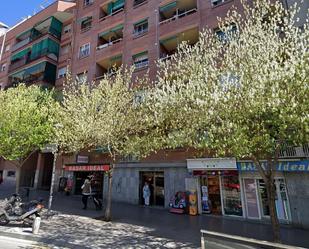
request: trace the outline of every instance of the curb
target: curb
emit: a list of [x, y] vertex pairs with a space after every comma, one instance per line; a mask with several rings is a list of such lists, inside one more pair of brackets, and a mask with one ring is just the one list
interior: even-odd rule
[[39, 236], [33, 235], [27, 235], [14, 233], [10, 232], [0, 231], [0, 236], [10, 237], [18, 239], [28, 240], [36, 242], [40, 242], [43, 238]]

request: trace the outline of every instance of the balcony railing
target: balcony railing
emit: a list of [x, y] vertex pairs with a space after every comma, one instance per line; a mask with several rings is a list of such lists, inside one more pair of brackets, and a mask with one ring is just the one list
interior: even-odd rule
[[100, 22], [105, 20], [109, 17], [113, 16], [123, 11], [125, 9], [123, 8], [120, 9], [116, 11], [111, 13], [111, 14], [101, 17], [100, 18], [99, 20]]
[[12, 46], [12, 52], [13, 52], [22, 47], [34, 41], [47, 34], [49, 34], [58, 39], [58, 41], [61, 37], [61, 32], [59, 32], [53, 28], [51, 27], [50, 27], [46, 29], [39, 32], [41, 33], [37, 34], [34, 34], [27, 38], [19, 42]]
[[120, 38], [118, 39], [107, 43], [97, 46], [96, 50], [101, 50], [108, 47], [120, 42], [124, 39], [122, 38]]
[[172, 59], [172, 55], [162, 55], [159, 60], [161, 61], [165, 61], [170, 60]]
[[309, 157], [309, 144], [305, 144], [305, 145], [297, 147], [291, 146], [287, 146], [283, 149], [280, 152], [279, 157], [282, 158], [294, 158], [305, 157]]
[[149, 60], [142, 60], [144, 61], [135, 62], [134, 65], [136, 70], [142, 69], [148, 67], [149, 63]]
[[45, 56], [46, 56], [51, 59], [55, 61], [59, 60], [58, 59], [58, 56], [54, 53], [50, 52], [48, 48], [46, 49], [44, 49], [38, 52], [35, 56], [30, 54], [31, 55], [26, 55], [21, 58], [21, 59], [17, 61], [12, 63], [9, 67], [9, 72], [11, 72], [33, 61], [41, 58]]
[[92, 28], [92, 25], [88, 25], [90, 26], [87, 26], [81, 29], [81, 33], [84, 33], [88, 31]]
[[166, 24], [173, 21], [184, 17], [192, 14], [196, 12], [197, 12], [197, 8], [193, 8], [193, 9], [187, 11], [179, 14], [177, 14], [170, 18], [162, 21], [159, 24], [161, 25]]

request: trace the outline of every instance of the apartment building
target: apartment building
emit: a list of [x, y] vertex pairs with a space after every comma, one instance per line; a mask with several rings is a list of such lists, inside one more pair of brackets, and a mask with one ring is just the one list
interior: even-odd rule
[[[98, 80], [105, 74], [112, 74], [116, 68], [122, 65], [135, 65], [134, 77], [146, 75], [151, 79], [155, 79], [157, 60], [168, 60], [182, 41], [187, 41], [192, 45], [197, 42], [200, 33], [204, 28], [217, 29], [217, 17], [223, 17], [232, 6], [240, 7], [240, 0], [78, 0], [76, 1], [57, 1], [40, 12], [9, 29], [5, 25], [1, 25], [4, 34], [0, 38], [1, 49], [0, 64], [0, 85], [4, 88], [13, 86], [21, 82], [28, 84], [39, 84], [45, 87], [56, 87], [61, 89], [67, 70], [70, 70], [74, 78], [80, 82]], [[191, 150], [179, 149], [175, 151], [162, 151], [141, 161], [131, 157], [122, 158], [114, 170], [114, 183], [112, 189], [114, 200], [137, 204], [142, 204], [142, 187], [147, 180], [151, 187], [151, 205], [168, 207], [169, 201], [177, 191], [196, 190], [198, 198], [198, 213], [207, 213], [252, 219], [269, 220], [269, 209], [267, 205], [265, 186], [251, 162], [247, 161], [238, 161], [234, 158], [207, 158], [193, 159]], [[309, 227], [309, 219], [299, 217], [309, 217], [306, 207], [309, 202], [309, 193], [304, 193], [300, 198], [298, 191], [308, 189], [309, 175], [309, 147], [291, 148], [281, 154], [281, 163], [276, 176], [277, 195], [278, 199], [276, 203], [278, 215], [282, 222]], [[92, 153], [82, 152], [58, 158], [56, 170], [56, 185], [61, 191], [61, 183], [69, 178], [73, 180], [73, 194], [79, 194], [84, 178], [90, 174], [94, 175], [99, 188], [103, 189], [103, 196], [107, 189], [107, 183], [103, 173], [108, 167], [108, 160], [100, 151]], [[49, 154], [37, 153], [32, 155], [22, 168], [21, 184], [35, 188], [48, 189], [50, 184], [53, 156]], [[3, 159], [0, 163], [0, 174], [13, 178], [14, 168]], [[212, 204], [211, 211], [209, 206], [205, 200], [210, 200]], [[288, 7], [293, 0], [284, 1]]]

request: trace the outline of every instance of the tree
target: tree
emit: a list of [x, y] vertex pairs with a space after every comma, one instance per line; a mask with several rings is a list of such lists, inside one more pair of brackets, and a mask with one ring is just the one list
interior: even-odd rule
[[0, 154], [4, 159], [12, 161], [17, 166], [16, 185], [16, 194], [19, 190], [20, 180], [20, 170], [26, 160], [35, 152], [51, 141], [54, 133], [54, 124], [56, 121], [55, 111], [57, 108], [57, 104], [53, 98], [53, 91], [43, 90], [38, 86], [34, 86], [26, 87], [25, 85], [21, 84], [14, 88], [11, 88], [5, 91], [0, 91]]
[[[184, 44], [179, 49], [178, 53], [172, 57], [172, 61], [159, 63], [159, 68], [162, 72], [158, 79], [157, 87], [148, 94], [149, 108], [152, 112], [152, 118], [156, 126], [154, 131], [149, 130], [147, 136], [143, 136], [144, 141], [155, 141], [157, 149], [183, 147], [189, 146], [198, 149], [208, 149], [219, 156], [234, 156], [239, 159], [252, 159], [266, 186], [274, 240], [280, 242], [280, 228], [275, 206], [275, 193], [274, 176], [278, 162], [280, 149], [284, 149], [285, 144], [292, 145], [298, 145], [308, 142], [309, 124], [309, 70], [308, 66], [309, 60], [308, 48], [309, 44], [309, 33], [308, 22], [301, 28], [297, 27], [297, 10], [295, 6], [288, 11], [278, 2], [262, 1], [257, 0], [251, 5], [244, 3], [241, 12], [234, 8], [228, 13], [226, 18], [220, 20], [220, 26], [223, 36], [219, 37], [208, 29], [202, 34], [198, 43], [193, 47]], [[151, 150], [151, 146], [143, 147], [143, 154], [147, 155]], [[140, 138], [136, 137], [136, 146], [140, 145]], [[267, 160], [266, 164], [261, 162]]]
[[110, 165], [110, 169], [107, 173], [108, 177], [108, 194], [104, 220], [111, 221], [112, 182], [112, 176], [115, 165], [119, 157], [127, 155], [127, 149], [131, 135], [139, 131], [141, 127], [141, 122], [139, 122], [142, 118], [139, 105], [135, 100], [139, 90], [138, 87], [132, 87], [132, 70], [121, 68], [113, 75], [107, 75], [98, 83], [93, 82], [91, 83], [79, 84], [69, 79], [69, 84], [65, 86], [60, 118], [61, 128], [57, 130], [57, 141], [62, 151], [73, 152], [84, 150], [93, 150], [99, 148], [104, 149], [108, 154], [111, 161]]

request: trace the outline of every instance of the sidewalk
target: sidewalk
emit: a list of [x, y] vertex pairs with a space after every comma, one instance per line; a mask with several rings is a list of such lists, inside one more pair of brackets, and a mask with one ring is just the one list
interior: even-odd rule
[[[104, 211], [96, 211], [93, 204], [90, 199], [89, 206], [89, 210], [82, 210], [81, 198], [78, 196], [65, 196], [57, 194], [54, 199], [53, 205], [53, 209], [61, 213], [48, 220], [43, 219], [39, 239], [42, 242], [49, 242], [49, 244], [56, 246], [67, 246], [67, 248], [180, 248], [200, 248], [200, 229], [202, 229], [236, 235], [265, 240], [271, 240], [271, 229], [270, 225], [251, 222], [220, 217], [203, 215], [194, 217], [193, 216], [172, 214], [164, 209], [148, 208], [120, 203], [113, 203], [112, 211], [113, 217], [113, 221], [109, 223], [94, 219], [93, 218], [101, 216]], [[309, 248], [308, 230], [296, 229], [283, 226], [281, 230], [283, 242], [290, 245], [300, 246]], [[29, 234], [26, 229], [13, 227], [6, 228], [2, 227], [0, 231], [12, 232], [25, 234]], [[46, 201], [48, 192], [37, 192], [34, 194], [44, 196]]]

